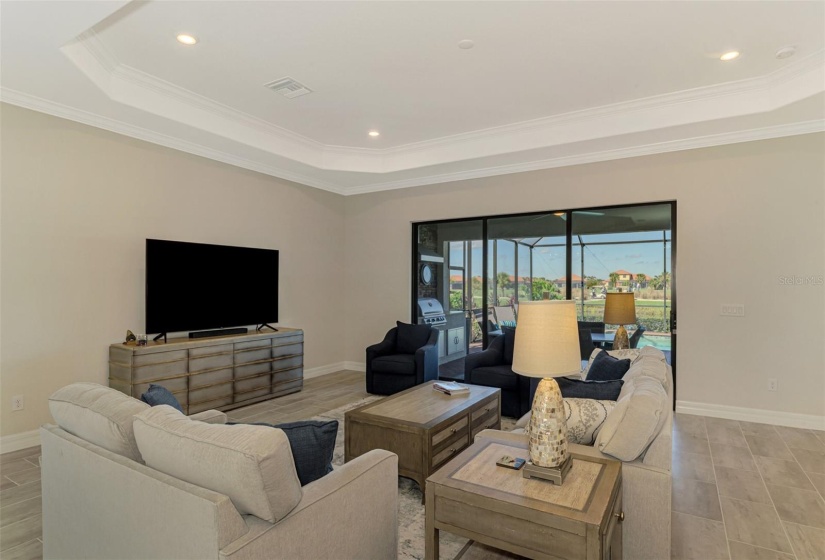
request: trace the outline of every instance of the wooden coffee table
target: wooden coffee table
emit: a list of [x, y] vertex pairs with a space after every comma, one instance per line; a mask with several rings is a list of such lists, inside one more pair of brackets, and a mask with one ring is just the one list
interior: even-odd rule
[[449, 396], [432, 389], [433, 382], [428, 382], [345, 413], [345, 462], [374, 449], [386, 449], [398, 455], [398, 475], [416, 480], [423, 493], [427, 477], [469, 445], [477, 433], [483, 429], [500, 427], [500, 389], [471, 385], [467, 394]]
[[606, 559], [621, 560], [622, 483], [621, 462], [600, 457], [572, 454], [573, 465], [563, 484], [558, 486], [542, 479], [524, 479], [521, 472], [497, 466], [495, 461], [504, 455], [527, 457], [526, 445], [507, 444], [485, 439], [474, 444], [429, 478], [426, 485], [425, 559], [438, 560], [439, 531], [444, 530], [463, 536], [481, 544], [529, 558], [550, 560], [571, 559], [601, 560]]

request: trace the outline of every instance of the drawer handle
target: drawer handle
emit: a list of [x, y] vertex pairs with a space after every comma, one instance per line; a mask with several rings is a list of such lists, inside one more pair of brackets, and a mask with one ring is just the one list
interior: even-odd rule
[[456, 452], [456, 448], [450, 448], [449, 450], [451, 454]]
[[616, 513], [614, 513], [614, 516], [617, 517], [619, 522], [623, 522], [625, 518], [625, 515], [623, 511], [622, 512]]
[[451, 428], [449, 432], [453, 434], [457, 432], [457, 428]]

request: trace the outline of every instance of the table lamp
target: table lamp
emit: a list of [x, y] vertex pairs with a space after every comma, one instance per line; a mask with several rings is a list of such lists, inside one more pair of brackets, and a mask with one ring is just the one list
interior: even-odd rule
[[574, 301], [526, 301], [520, 304], [518, 325], [516, 333], [512, 370], [518, 374], [541, 379], [535, 394], [529, 428], [528, 450], [530, 463], [524, 467], [523, 477], [538, 477], [561, 484], [572, 463], [567, 448], [567, 429], [562, 396], [557, 383], [552, 377], [578, 374], [581, 369], [577, 316]]
[[604, 313], [604, 322], [608, 324], [615, 324], [619, 325], [614, 338], [613, 349], [617, 350], [629, 348], [629, 342], [627, 332], [623, 325], [636, 323], [635, 302], [634, 292], [612, 292], [607, 294]]

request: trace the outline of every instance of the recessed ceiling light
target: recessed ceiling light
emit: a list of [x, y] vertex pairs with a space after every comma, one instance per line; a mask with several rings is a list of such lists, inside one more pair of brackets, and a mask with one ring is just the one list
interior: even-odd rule
[[474, 43], [472, 40], [467, 39], [463, 40], [461, 40], [458, 44], [458, 48], [466, 50], [471, 49], [474, 47]]
[[380, 136], [380, 132], [379, 132], [375, 130], [372, 130], [368, 132], [368, 135], [372, 137], [376, 137]]
[[199, 41], [194, 36], [186, 34], [179, 34], [176, 38], [178, 42], [187, 45], [194, 45]]
[[794, 55], [796, 51], [796, 47], [792, 46], [781, 47], [775, 54], [776, 59], [785, 59], [790, 57]]
[[741, 52], [737, 51], [729, 51], [720, 56], [720, 60], [725, 61], [730, 61], [735, 59], [739, 57]]

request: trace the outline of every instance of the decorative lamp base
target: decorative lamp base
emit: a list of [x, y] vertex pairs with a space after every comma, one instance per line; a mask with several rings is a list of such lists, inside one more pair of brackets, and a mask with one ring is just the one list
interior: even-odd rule
[[572, 464], [572, 458], [569, 454], [565, 461], [557, 467], [541, 467], [528, 462], [522, 469], [523, 478], [538, 478], [547, 480], [557, 485], [561, 485], [571, 468]]
[[629, 349], [629, 341], [626, 329], [620, 325], [615, 334], [612, 349], [616, 350]]

